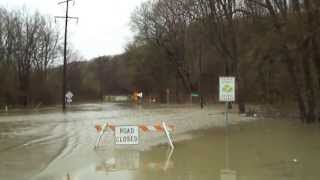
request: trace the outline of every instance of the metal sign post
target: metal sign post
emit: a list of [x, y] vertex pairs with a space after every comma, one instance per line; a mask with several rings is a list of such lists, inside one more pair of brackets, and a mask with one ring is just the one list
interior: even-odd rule
[[229, 167], [229, 140], [228, 133], [229, 135], [228, 128], [228, 123], [229, 125], [228, 118], [228, 103], [231, 102], [235, 101], [235, 77], [219, 77], [219, 101], [224, 102], [225, 102], [225, 114], [226, 120], [225, 118], [226, 134], [226, 164], [227, 170]]
[[235, 100], [235, 77], [219, 77], [219, 101], [224, 102], [225, 102], [225, 124], [226, 130], [225, 128], [226, 139], [225, 148], [226, 154], [225, 152], [226, 169], [224, 170], [223, 171], [221, 175], [221, 180], [224, 180], [230, 177], [230, 180], [236, 180], [232, 177], [236, 177], [234, 175], [234, 173], [229, 173], [234, 171], [229, 170], [229, 149], [228, 122], [228, 103], [230, 102], [234, 102]]
[[228, 102], [225, 102], [225, 124], [227, 128], [228, 125]]

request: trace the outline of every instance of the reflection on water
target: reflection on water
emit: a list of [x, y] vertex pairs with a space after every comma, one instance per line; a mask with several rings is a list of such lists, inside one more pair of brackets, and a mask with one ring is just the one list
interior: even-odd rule
[[169, 150], [168, 148], [168, 152], [166, 161], [163, 167], [163, 170], [166, 171], [167, 171], [168, 168], [173, 168], [174, 162], [173, 164], [173, 160], [172, 162], [171, 159], [174, 149], [170, 148]]
[[221, 169], [220, 172], [220, 180], [236, 180], [237, 178], [236, 171], [230, 169], [231, 165], [230, 164], [230, 158], [229, 139], [229, 133], [230, 133], [229, 129], [228, 120], [226, 120], [225, 133], [225, 169]]
[[227, 169], [224, 169], [220, 171], [220, 176], [221, 180], [236, 180], [236, 171]]
[[140, 165], [140, 152], [135, 150], [130, 151], [128, 150], [120, 150], [114, 152], [114, 156], [102, 161], [101, 163], [96, 166], [96, 171], [101, 171], [106, 172], [113, 171], [130, 170], [134, 170], [139, 169]]
[[162, 169], [163, 171], [167, 171], [168, 169], [173, 168], [174, 163], [171, 159], [174, 150], [169, 148], [167, 152], [166, 157], [164, 155], [162, 161], [154, 161], [154, 160], [139, 162], [141, 161], [140, 156], [141, 151], [131, 150], [115, 150], [112, 157], [108, 157], [108, 159], [103, 159], [105, 158], [101, 157], [102, 161], [98, 164], [96, 166], [95, 170], [98, 172], [108, 173], [108, 172], [128, 170], [136, 170], [145, 168], [148, 169], [158, 170]]

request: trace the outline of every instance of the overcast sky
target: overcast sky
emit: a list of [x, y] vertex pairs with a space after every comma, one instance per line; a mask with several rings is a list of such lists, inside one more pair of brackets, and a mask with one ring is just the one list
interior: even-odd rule
[[[145, 0], [75, 0], [75, 6], [70, 6], [69, 15], [72, 16], [78, 16], [79, 20], [78, 24], [75, 22], [70, 22], [69, 34], [70, 40], [73, 45], [73, 47], [79, 51], [81, 55], [88, 59], [102, 55], [113, 55], [122, 53], [127, 42], [132, 39], [133, 34], [131, 33], [129, 25], [131, 12]], [[31, 11], [37, 10], [41, 13], [46, 15], [53, 16], [65, 15], [65, 5], [58, 5], [59, 0], [0, 0], [0, 6], [10, 9], [20, 8], [24, 6]], [[55, 24], [63, 29], [64, 26], [63, 20], [60, 20]]]

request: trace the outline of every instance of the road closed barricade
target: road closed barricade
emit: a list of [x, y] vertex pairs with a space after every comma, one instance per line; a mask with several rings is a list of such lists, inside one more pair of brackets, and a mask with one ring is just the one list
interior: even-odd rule
[[147, 133], [148, 132], [156, 132], [165, 134], [168, 140], [168, 142], [171, 148], [174, 149], [173, 143], [171, 138], [170, 136], [170, 132], [173, 132], [176, 128], [172, 125], [168, 125], [164, 122], [160, 123], [162, 124], [152, 125], [143, 125], [145, 124], [134, 126], [119, 126], [107, 123], [103, 125], [99, 124], [95, 125], [95, 128], [99, 134], [99, 135], [96, 141], [95, 148], [99, 146], [101, 139], [104, 133], [109, 130], [113, 131], [115, 133], [116, 143], [117, 144], [138, 144], [139, 136], [139, 132]]

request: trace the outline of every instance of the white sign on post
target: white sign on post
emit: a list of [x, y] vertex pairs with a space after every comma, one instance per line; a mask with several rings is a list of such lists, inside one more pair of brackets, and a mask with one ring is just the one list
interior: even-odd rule
[[68, 91], [65, 96], [66, 103], [70, 104], [72, 101], [72, 99], [74, 95], [71, 91]]
[[219, 77], [219, 101], [224, 102], [231, 102], [235, 101], [235, 77]]
[[138, 126], [116, 126], [115, 129], [115, 144], [120, 145], [134, 145], [139, 144], [139, 130]]

